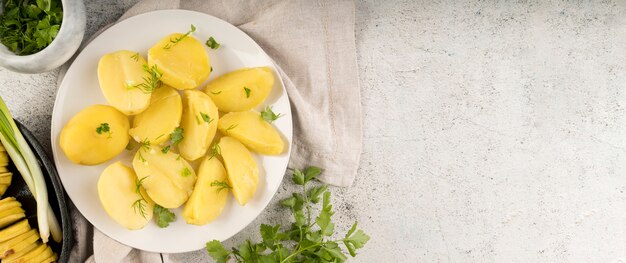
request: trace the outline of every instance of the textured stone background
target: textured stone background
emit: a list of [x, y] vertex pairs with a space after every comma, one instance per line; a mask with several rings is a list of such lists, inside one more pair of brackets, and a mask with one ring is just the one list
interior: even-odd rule
[[[614, 1], [439, 1], [432, 3], [413, 1], [370, 1], [357, 2], [357, 40], [362, 95], [364, 130], [364, 150], [359, 174], [353, 188], [333, 189], [337, 223], [342, 233], [354, 219], [373, 237], [356, 262], [621, 262], [626, 261], [626, 102], [626, 3]], [[55, 97], [57, 71], [39, 75], [21, 75], [0, 69], [0, 92], [18, 119], [23, 121], [49, 146], [50, 115]], [[87, 0], [89, 36], [102, 26], [114, 21], [137, 0], [109, 1]], [[288, 222], [287, 214], [276, 205], [271, 205], [254, 223], [228, 242], [233, 245], [248, 237], [258, 237], [257, 230], [261, 222]], [[287, 179], [275, 199], [283, 198], [294, 190]], [[196, 255], [202, 261], [206, 254], [200, 250]], [[176, 262], [176, 254], [169, 257]]]

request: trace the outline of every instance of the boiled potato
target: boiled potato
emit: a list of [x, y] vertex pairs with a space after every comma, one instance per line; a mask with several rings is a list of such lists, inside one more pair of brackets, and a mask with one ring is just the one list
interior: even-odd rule
[[183, 95], [183, 105], [184, 107], [181, 125], [184, 131], [184, 139], [177, 145], [180, 153], [186, 160], [195, 160], [203, 156], [206, 152], [216, 132], [219, 118], [217, 108], [210, 98], [205, 93], [195, 90], [186, 90]]
[[247, 111], [262, 103], [267, 97], [271, 91], [274, 84], [274, 77], [272, 71], [269, 67], [259, 67], [255, 68], [245, 68], [225, 74], [210, 82], [206, 87], [206, 92], [212, 99], [220, 111], [225, 112], [230, 112]]
[[278, 131], [271, 125], [261, 118], [259, 113], [251, 111], [244, 112], [233, 112], [226, 114], [219, 119], [218, 128], [223, 134], [226, 134], [238, 140], [251, 150], [262, 154], [275, 155], [283, 153], [284, 143]]
[[164, 85], [155, 91], [152, 96], [151, 103], [148, 109], [136, 116], [133, 121], [132, 128], [129, 133], [137, 143], [147, 139], [151, 144], [156, 145], [163, 143], [169, 139], [169, 134], [180, 124], [182, 112], [182, 101], [180, 96], [177, 91], [170, 87]]
[[196, 180], [196, 174], [190, 164], [177, 154], [170, 151], [164, 152], [162, 148], [155, 146], [143, 147], [137, 151], [133, 160], [133, 165], [138, 178], [145, 178], [142, 184], [150, 198], [156, 203], [166, 208], [176, 208], [185, 203], [191, 194]]
[[112, 158], [124, 150], [129, 140], [128, 132], [129, 128], [129, 121], [126, 116], [111, 106], [101, 105], [94, 105], [84, 109], [75, 115], [63, 128], [60, 135], [60, 146], [68, 159], [77, 164], [90, 165], [100, 164]]
[[183, 211], [183, 217], [188, 224], [201, 225], [207, 224], [215, 219], [221, 214], [226, 202], [228, 194], [228, 188], [226, 170], [217, 158], [205, 157], [200, 165], [197, 174], [198, 178], [191, 196], [187, 202]]
[[149, 106], [151, 96], [150, 91], [141, 85], [146, 79], [150, 79], [151, 76], [144, 68], [147, 64], [146, 60], [136, 52], [125, 50], [121, 50], [102, 56], [98, 64], [98, 78], [100, 86], [104, 96], [111, 105], [126, 115], [132, 115], [137, 114], [145, 110]]
[[252, 197], [256, 191], [258, 180], [258, 168], [256, 163], [248, 149], [236, 139], [226, 136], [220, 139], [219, 145], [224, 163], [226, 168], [229, 184], [232, 188], [233, 195], [240, 205], [245, 205]]
[[209, 76], [211, 69], [209, 58], [202, 43], [190, 35], [184, 36], [178, 32], [167, 36], [151, 47], [148, 53], [148, 62], [150, 66], [157, 65], [159, 69], [163, 74], [161, 80], [162, 82], [180, 90], [191, 89], [195, 88], [202, 84]]
[[142, 229], [152, 218], [154, 202], [150, 199], [142, 186], [133, 169], [125, 165], [118, 161], [108, 166], [100, 175], [97, 186], [100, 201], [104, 209], [111, 218], [119, 224], [130, 230]]

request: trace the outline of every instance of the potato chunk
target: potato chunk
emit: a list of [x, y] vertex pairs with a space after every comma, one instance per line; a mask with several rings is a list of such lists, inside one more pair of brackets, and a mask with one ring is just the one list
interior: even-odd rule
[[161, 80], [162, 82], [180, 90], [192, 89], [197, 87], [203, 83], [209, 76], [211, 69], [209, 58], [202, 43], [192, 36], [183, 36], [183, 34], [177, 33], [166, 36], [162, 39], [151, 48], [148, 53], [148, 62], [150, 66], [157, 65], [159, 69], [163, 74]]
[[183, 115], [181, 125], [184, 131], [184, 137], [178, 146], [181, 155], [188, 160], [195, 160], [203, 156], [206, 152], [216, 132], [219, 117], [217, 108], [210, 98], [205, 93], [195, 90], [186, 90], [183, 95]]
[[183, 211], [183, 216], [188, 224], [201, 225], [207, 224], [215, 219], [221, 214], [226, 202], [229, 188], [225, 169], [217, 157], [205, 157], [199, 167], [197, 176], [198, 178], [191, 196], [187, 202]]
[[138, 142], [146, 140], [154, 145], [158, 145], [168, 140], [171, 132], [180, 124], [182, 112], [182, 104], [181, 97], [175, 89], [164, 85], [156, 90], [153, 94], [149, 108], [134, 118], [132, 128], [128, 133]]
[[85, 165], [94, 165], [102, 163], [112, 158], [124, 150], [129, 140], [128, 132], [129, 128], [129, 121], [126, 116], [111, 106], [101, 105], [94, 105], [84, 109], [78, 113], [65, 125], [60, 134], [60, 146], [68, 159], [75, 163]]
[[104, 209], [111, 218], [119, 224], [130, 230], [142, 229], [152, 218], [154, 202], [150, 199], [142, 186], [134, 171], [129, 167], [118, 161], [108, 166], [100, 175], [97, 186], [100, 201]]
[[240, 205], [245, 205], [252, 197], [256, 191], [258, 180], [258, 168], [256, 163], [248, 149], [242, 144], [234, 138], [226, 136], [221, 138], [219, 142], [219, 146], [221, 150], [221, 154], [227, 171], [228, 180], [235, 198]]
[[176, 208], [185, 203], [191, 194], [196, 180], [196, 174], [190, 164], [177, 154], [171, 151], [164, 152], [161, 147], [153, 146], [144, 146], [138, 150], [133, 160], [133, 166], [138, 178], [142, 179], [145, 177], [142, 184], [150, 198], [156, 203], [166, 208]]
[[238, 140], [251, 150], [262, 154], [275, 155], [283, 153], [284, 143], [278, 131], [271, 125], [261, 118], [259, 113], [251, 111], [247, 111], [245, 112], [232, 112], [224, 115], [219, 121], [218, 128], [221, 132], [237, 139]]
[[149, 79], [150, 75], [144, 68], [147, 64], [146, 60], [136, 52], [125, 50], [121, 50], [102, 56], [98, 64], [98, 78], [101, 90], [108, 103], [126, 115], [132, 115], [137, 114], [145, 110], [149, 105], [151, 93], [140, 86], [145, 82], [144, 78]]
[[225, 74], [210, 82], [206, 87], [205, 91], [212, 99], [220, 111], [225, 112], [230, 112], [247, 111], [262, 103], [267, 97], [273, 88], [274, 82], [274, 77], [272, 71], [269, 67], [259, 67], [255, 68], [244, 68]]

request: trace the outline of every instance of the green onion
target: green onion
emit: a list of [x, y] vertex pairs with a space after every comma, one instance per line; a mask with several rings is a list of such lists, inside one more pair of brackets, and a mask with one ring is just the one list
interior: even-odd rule
[[37, 160], [33, 152], [17, 127], [3, 99], [0, 96], [0, 140], [16, 167], [20, 173], [37, 202], [37, 219], [40, 236], [43, 242], [47, 243], [51, 233], [54, 240], [58, 242], [62, 241], [62, 233], [58, 222], [48, 202], [48, 195], [45, 180]]

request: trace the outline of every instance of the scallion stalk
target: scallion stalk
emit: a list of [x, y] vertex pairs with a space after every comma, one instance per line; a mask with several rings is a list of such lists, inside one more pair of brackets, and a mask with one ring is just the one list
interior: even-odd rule
[[59, 225], [48, 203], [48, 195], [44, 177], [38, 162], [33, 152], [17, 127], [6, 105], [0, 96], [0, 140], [18, 170], [35, 198], [37, 203], [37, 218], [40, 237], [43, 242], [47, 244], [51, 231], [54, 240], [60, 242], [62, 238], [62, 233]]

